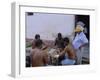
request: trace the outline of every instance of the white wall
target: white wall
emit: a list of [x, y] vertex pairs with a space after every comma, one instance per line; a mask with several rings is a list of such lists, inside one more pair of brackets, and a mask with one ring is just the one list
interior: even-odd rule
[[26, 19], [27, 19], [26, 23], [27, 22], [26, 34], [27, 38], [34, 38], [35, 34], [40, 34], [41, 38], [43, 39], [47, 39], [51, 40], [55, 39], [55, 38], [57, 34], [57, 33], [61, 32], [63, 35], [64, 36], [70, 35], [73, 31], [74, 27], [74, 18], [75, 20], [74, 15], [70, 15], [60, 14], [53, 14], [39, 13], [34, 13], [34, 15], [28, 16], [28, 14]]

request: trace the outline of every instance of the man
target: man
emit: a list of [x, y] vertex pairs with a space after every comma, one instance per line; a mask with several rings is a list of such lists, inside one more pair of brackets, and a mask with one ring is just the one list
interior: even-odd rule
[[77, 22], [75, 31], [76, 33], [76, 35], [72, 43], [73, 46], [76, 51], [77, 60], [77, 64], [81, 64], [82, 62], [82, 56], [85, 45], [87, 45], [88, 41], [88, 40], [85, 35], [83, 31], [84, 31], [84, 25], [86, 25], [82, 22], [80, 21], [78, 22]]
[[32, 63], [32, 67], [42, 66], [46, 66], [48, 63], [48, 54], [40, 48], [42, 48], [41, 40], [37, 40], [35, 43], [35, 47], [36, 48], [32, 49], [31, 55]]
[[[63, 65], [72, 65], [75, 64], [75, 61], [76, 61], [76, 55], [74, 50], [72, 46], [70, 43], [69, 39], [67, 37], [66, 38], [64, 38], [64, 45], [65, 45], [65, 48], [62, 48], [62, 50], [59, 55], [61, 55], [59, 56], [59, 59], [62, 59], [60, 62]], [[62, 58], [63, 58], [63, 59]]]
[[41, 35], [37, 34], [36, 33], [35, 38], [32, 43], [32, 49], [36, 48], [35, 47], [35, 43], [38, 41], [36, 40], [40, 40], [40, 42], [38, 43], [43, 44], [43, 42], [40, 38], [40, 36]]
[[55, 46], [58, 48], [64, 47], [64, 42], [62, 36], [61, 32], [60, 34], [59, 32], [58, 35], [55, 41]]

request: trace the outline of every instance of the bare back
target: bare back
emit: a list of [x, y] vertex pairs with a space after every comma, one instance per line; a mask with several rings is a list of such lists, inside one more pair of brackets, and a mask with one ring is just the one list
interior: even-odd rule
[[48, 57], [46, 53], [45, 53], [40, 49], [36, 48], [32, 50], [32, 67], [39, 66], [43, 66], [48, 63], [47, 62]]

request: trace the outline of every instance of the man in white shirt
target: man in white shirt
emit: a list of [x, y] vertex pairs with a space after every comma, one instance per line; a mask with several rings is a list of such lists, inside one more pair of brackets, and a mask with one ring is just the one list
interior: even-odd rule
[[83, 22], [79, 21], [76, 26], [75, 33], [76, 31], [76, 35], [72, 43], [73, 46], [76, 51], [77, 60], [77, 64], [81, 64], [82, 62], [82, 58], [83, 50], [84, 46], [88, 43], [88, 38], [87, 40], [86, 36], [83, 31], [84, 30], [84, 26], [85, 24]]

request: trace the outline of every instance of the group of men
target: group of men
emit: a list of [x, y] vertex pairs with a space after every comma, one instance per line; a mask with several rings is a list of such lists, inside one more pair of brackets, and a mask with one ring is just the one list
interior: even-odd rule
[[[54, 45], [59, 56], [58, 59], [58, 65], [68, 65], [81, 64], [82, 62], [82, 50], [84, 47], [88, 42], [88, 40], [85, 35], [83, 31], [84, 31], [84, 25], [86, 25], [82, 22], [80, 20], [77, 24], [74, 33], [75, 31], [76, 35], [71, 43], [70, 39], [67, 37], [65, 37], [63, 38], [61, 33], [58, 33], [58, 35], [55, 41], [55, 44]], [[32, 46], [31, 57], [30, 55], [32, 67], [41, 66], [47, 66], [50, 60], [49, 61], [49, 56], [46, 50], [45, 52], [45, 49], [48, 48], [43, 42], [40, 38], [40, 35], [38, 34], [35, 35], [35, 40], [33, 42]]]

